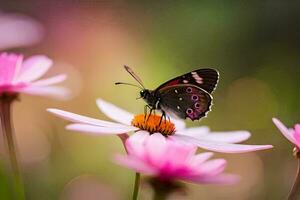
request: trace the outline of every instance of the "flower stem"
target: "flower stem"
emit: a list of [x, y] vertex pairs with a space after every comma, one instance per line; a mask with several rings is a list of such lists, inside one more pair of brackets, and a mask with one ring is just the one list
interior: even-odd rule
[[137, 172], [135, 175], [135, 179], [134, 188], [132, 200], [137, 200], [138, 196], [140, 181], [140, 173]]
[[5, 141], [7, 150], [8, 150], [11, 168], [12, 168], [13, 176], [14, 191], [15, 199], [21, 200], [25, 200], [25, 195], [23, 183], [21, 174], [17, 158], [17, 154], [15, 144], [13, 132], [13, 127], [11, 119], [11, 105], [13, 101], [17, 98], [17, 95], [13, 95], [5, 94], [0, 96], [0, 112], [1, 124], [4, 140]]

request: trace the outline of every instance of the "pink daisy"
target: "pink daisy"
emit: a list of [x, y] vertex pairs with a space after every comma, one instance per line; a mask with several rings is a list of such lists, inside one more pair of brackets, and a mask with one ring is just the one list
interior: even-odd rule
[[146, 175], [153, 176], [161, 181], [168, 182], [175, 180], [180, 180], [198, 183], [227, 184], [232, 184], [238, 181], [238, 176], [223, 173], [226, 166], [226, 160], [222, 159], [218, 159], [208, 160], [214, 154], [210, 152], [202, 153], [195, 155], [197, 148], [192, 145], [180, 143], [172, 139], [168, 139], [158, 132], [150, 135], [145, 131], [141, 131], [140, 133], [132, 136], [126, 140], [126, 147], [128, 151], [128, 155], [116, 155], [116, 162], [121, 165], [129, 168]]
[[63, 99], [68, 97], [69, 91], [65, 88], [53, 85], [61, 82], [66, 79], [66, 75], [64, 74], [57, 75], [53, 77], [45, 79], [40, 79], [49, 69], [52, 65], [52, 60], [51, 60], [45, 56], [39, 55], [33, 56], [23, 60], [23, 55], [2, 53], [0, 55], [0, 96], [4, 94], [11, 94], [24, 93], [28, 94], [35, 95], [47, 96], [55, 98], [59, 98]]
[[44, 34], [43, 26], [40, 23], [28, 16], [16, 13], [4, 13], [0, 11], [0, 50], [11, 48], [27, 46], [32, 45], [40, 41], [42, 38]]
[[300, 149], [300, 124], [296, 124], [294, 128], [295, 129], [288, 129], [281, 121], [276, 118], [272, 118], [273, 122], [285, 137], [293, 144], [299, 149]]
[[78, 131], [98, 135], [113, 135], [111, 134], [119, 135], [133, 131], [134, 131], [134, 135], [139, 135], [146, 132], [149, 134], [158, 133], [158, 132], [170, 139], [184, 143], [189, 143], [204, 149], [212, 151], [228, 153], [240, 153], [268, 149], [272, 148], [272, 145], [253, 145], [233, 144], [247, 140], [250, 136], [249, 131], [214, 132], [210, 132], [207, 127], [199, 127], [185, 128], [185, 124], [183, 120], [172, 119], [171, 121], [165, 120], [160, 123], [160, 116], [152, 115], [146, 121], [144, 115], [138, 115], [134, 116], [133, 114], [100, 99], [97, 99], [97, 105], [101, 111], [116, 122], [105, 121], [88, 117], [57, 109], [49, 109], [47, 110], [55, 115], [74, 123], [66, 126], [68, 130]]

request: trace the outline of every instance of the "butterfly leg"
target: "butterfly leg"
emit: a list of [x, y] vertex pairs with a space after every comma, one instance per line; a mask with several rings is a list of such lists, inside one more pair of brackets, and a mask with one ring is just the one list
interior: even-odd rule
[[153, 108], [149, 106], [150, 111], [149, 112], [149, 116], [148, 114], [147, 120], [148, 120], [152, 113], [153, 112], [155, 112], [155, 108], [154, 110]]
[[[145, 105], [144, 110], [145, 115], [144, 119], [146, 122], [151, 115], [154, 110], [155, 112], [155, 109], [154, 109], [148, 105]], [[147, 111], [149, 109], [150, 110], [148, 115]]]
[[162, 114], [160, 119], [159, 126], [160, 126], [162, 121], [165, 120], [166, 122], [166, 112], [162, 110]]

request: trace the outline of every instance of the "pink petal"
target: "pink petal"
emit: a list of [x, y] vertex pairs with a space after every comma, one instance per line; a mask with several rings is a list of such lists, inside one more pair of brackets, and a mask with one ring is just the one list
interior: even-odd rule
[[213, 132], [209, 134], [202, 136], [197, 137], [197, 139], [216, 142], [229, 143], [238, 143], [246, 140], [252, 135], [247, 131], [231, 131], [227, 132]]
[[203, 176], [188, 178], [185, 180], [191, 181], [196, 183], [205, 184], [221, 184], [230, 185], [238, 183], [240, 181], [240, 177], [236, 175], [228, 174], [222, 174], [215, 176], [201, 177]]
[[38, 56], [33, 56], [25, 60], [19, 72], [17, 80], [20, 82], [30, 82], [35, 80], [39, 78], [45, 74], [48, 71], [52, 64], [52, 59], [51, 61], [48, 57], [40, 55], [36, 55]]
[[15, 91], [32, 95], [44, 96], [54, 98], [54, 99], [67, 100], [70, 98], [70, 91], [67, 89], [63, 87], [55, 86], [36, 86], [32, 85], [30, 86], [29, 86], [21, 88], [16, 88], [16, 90]]
[[126, 144], [127, 149], [129, 153], [130, 154], [134, 155], [138, 157], [140, 157], [144, 156], [146, 150], [145, 149], [145, 142], [150, 136], [150, 134], [146, 131], [138, 131], [132, 135], [127, 139]]
[[167, 143], [166, 139], [162, 134], [158, 133], [155, 133], [151, 135], [150, 136], [145, 142], [145, 148], [147, 152], [148, 157], [153, 164], [157, 166], [159, 166], [165, 159], [167, 147]]
[[133, 127], [128, 127], [130, 126], [124, 127], [103, 127], [91, 125], [83, 124], [71, 124], [66, 126], [66, 129], [69, 130], [82, 132], [91, 133], [98, 135], [107, 134], [119, 134], [128, 133], [128, 132], [137, 130], [137, 128]]
[[33, 83], [32, 84], [36, 86], [46, 86], [56, 84], [64, 81], [65, 79], [66, 81], [67, 75], [63, 74], [61, 74], [50, 78], [44, 79], [39, 80]]
[[166, 151], [165, 154], [169, 156], [163, 158], [165, 158], [165, 164], [170, 165], [172, 165], [170, 167], [178, 168], [184, 165], [188, 162], [190, 161], [190, 160], [195, 154], [197, 150], [197, 147], [193, 145], [175, 141], [173, 140], [169, 140], [168, 138], [168, 146]]
[[289, 141], [298, 146], [297, 143], [298, 142], [294, 139], [293, 135], [293, 131], [289, 130], [281, 121], [276, 118], [271, 119], [273, 120], [273, 122], [281, 132]]
[[156, 174], [156, 170], [150, 166], [146, 163], [138, 159], [136, 159], [131, 156], [126, 156], [116, 155], [114, 161], [118, 164], [129, 168], [141, 173], [148, 175], [154, 175]]
[[112, 119], [116, 121], [127, 125], [131, 125], [131, 122], [134, 116], [133, 114], [126, 111], [116, 106], [101, 99], [99, 99], [96, 101], [99, 108], [105, 115]]
[[0, 13], [0, 39], [1, 37], [0, 44], [0, 50], [4, 50], [5, 49], [31, 45], [39, 41], [42, 37], [43, 33], [43, 29], [42, 25], [33, 19], [27, 16], [19, 14], [13, 13]]
[[298, 148], [300, 145], [300, 124], [296, 124], [295, 127], [296, 128], [292, 131], [294, 132], [293, 136], [297, 142], [298, 146], [297, 144]]
[[206, 162], [199, 165], [197, 169], [199, 172], [199, 173], [212, 175], [216, 175], [223, 172], [225, 168], [227, 163], [226, 160], [222, 159], [215, 159], [207, 161]]
[[23, 56], [22, 55], [12, 54], [2, 53], [0, 56], [0, 85], [9, 85], [13, 84], [13, 79], [14, 79], [17, 68], [21, 65], [23, 58]]
[[190, 161], [190, 165], [192, 166], [196, 166], [196, 167], [204, 162], [213, 156], [213, 153], [211, 152], [204, 152], [206, 153], [201, 153], [192, 157], [192, 159]]
[[212, 151], [224, 153], [242, 153], [255, 151], [269, 149], [274, 147], [271, 145], [252, 145], [234, 144], [224, 143], [208, 141], [200, 140], [187, 136], [176, 134], [172, 137], [175, 138], [179, 141], [181, 141], [193, 144], [201, 148]]
[[88, 117], [81, 115], [57, 109], [47, 109], [47, 111], [57, 116], [69, 121], [77, 123], [84, 123], [97, 126], [110, 127], [124, 127], [124, 125], [117, 123], [110, 122], [97, 119]]

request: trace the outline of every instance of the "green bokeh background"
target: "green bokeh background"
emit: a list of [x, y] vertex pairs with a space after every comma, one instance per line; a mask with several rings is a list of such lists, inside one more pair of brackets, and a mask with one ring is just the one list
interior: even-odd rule
[[[134, 82], [122, 68], [124, 64], [131, 66], [142, 79], [147, 87], [153, 88], [173, 77], [201, 67], [212, 67], [220, 70], [220, 79], [218, 87], [214, 94], [214, 106], [208, 117], [198, 122], [187, 122], [189, 126], [208, 125], [214, 131], [237, 130], [250, 130], [253, 136], [245, 143], [254, 144], [273, 144], [275, 149], [261, 152], [235, 155], [216, 154], [216, 157], [225, 157], [228, 161], [228, 171], [242, 175], [242, 182], [236, 186], [207, 186], [187, 184], [187, 197], [180, 194], [173, 195], [170, 199], [234, 199], [238, 200], [283, 199], [287, 194], [291, 186], [296, 169], [296, 161], [292, 155], [292, 146], [272, 124], [271, 117], [277, 117], [290, 127], [300, 121], [299, 87], [300, 83], [300, 1], [255, 1], [126, 1], [66, 0], [40, 1], [36, 0], [16, 1], [0, 1], [1, 11], [23, 13], [40, 21], [45, 26], [45, 37], [40, 43], [29, 48], [10, 49], [9, 51], [20, 52], [28, 56], [35, 54], [45, 54], [54, 60], [55, 65], [50, 74], [68, 72], [69, 80], [65, 83], [74, 93], [74, 98], [66, 102], [60, 102], [43, 98], [22, 95], [21, 101], [14, 104], [14, 117], [19, 148], [21, 155], [28, 199], [36, 200], [71, 199], [130, 199], [134, 177], [133, 172], [116, 165], [112, 162], [115, 153], [124, 153], [120, 140], [113, 136], [96, 137], [72, 132], [64, 130], [65, 122], [46, 113], [45, 109], [51, 107], [59, 108], [86, 115], [103, 119], [108, 119], [98, 111], [95, 102], [96, 98], [102, 98], [134, 113], [142, 113], [144, 102], [136, 99], [138, 92], [135, 88], [113, 85], [117, 81]], [[2, 159], [0, 177], [0, 199], [9, 199], [8, 175], [5, 173], [6, 161], [3, 148], [1, 154]], [[151, 190], [145, 182], [142, 186], [140, 199], [151, 199]]]

